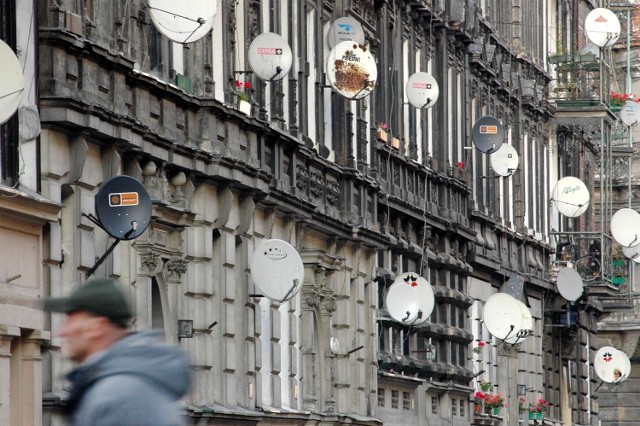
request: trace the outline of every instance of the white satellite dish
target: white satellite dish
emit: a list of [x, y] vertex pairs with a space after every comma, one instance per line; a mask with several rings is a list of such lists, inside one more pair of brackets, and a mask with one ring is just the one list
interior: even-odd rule
[[635, 246], [629, 247], [622, 247], [622, 251], [624, 256], [629, 259], [637, 263], [640, 263], [640, 244]]
[[557, 276], [556, 285], [559, 292], [567, 301], [574, 302], [582, 296], [584, 289], [583, 281], [579, 273], [573, 268], [564, 267], [559, 270]]
[[628, 377], [631, 367], [627, 368], [627, 356], [623, 353], [615, 348], [610, 346], [603, 346], [595, 353], [593, 365], [594, 370], [598, 376], [603, 382], [610, 383], [616, 383], [624, 380]]
[[626, 353], [621, 350], [619, 350], [619, 352], [623, 359], [623, 372], [622, 377], [620, 381], [624, 381], [625, 380], [630, 376], [631, 368], [631, 363], [629, 358]]
[[257, 36], [251, 43], [248, 50], [248, 57], [251, 68], [260, 79], [268, 81], [281, 80], [290, 71], [293, 61], [292, 51], [288, 43], [281, 35], [269, 32], [265, 32]]
[[520, 308], [521, 314], [521, 322], [520, 329], [515, 334], [511, 335], [504, 339], [504, 341], [510, 344], [517, 344], [521, 342], [529, 336], [533, 330], [534, 324], [534, 320], [529, 309], [523, 302], [519, 300], [514, 298], [514, 299], [518, 304]]
[[630, 127], [634, 126], [640, 122], [640, 104], [634, 101], [627, 100], [619, 112], [619, 116], [622, 122], [626, 125]]
[[394, 281], [394, 283], [400, 283], [412, 287], [417, 290], [419, 301], [419, 307], [420, 313], [413, 323], [417, 325], [426, 322], [428, 318], [431, 314], [434, 308], [435, 303], [434, 292], [429, 282], [424, 278], [413, 272], [409, 272], [398, 275]]
[[212, 29], [218, 1], [206, 0], [178, 1], [172, 0], [148, 0], [147, 3], [152, 21], [158, 30], [174, 42], [186, 44], [194, 42], [205, 36]]
[[288, 300], [295, 296], [302, 286], [304, 275], [304, 266], [301, 258], [298, 252], [291, 245], [284, 241], [277, 239], [270, 239], [262, 242], [254, 252], [251, 261], [251, 276], [254, 282], [263, 293], [272, 300], [283, 302]]
[[559, 213], [568, 217], [575, 217], [579, 216], [585, 212], [589, 206], [590, 198], [590, 194], [588, 189], [584, 183], [580, 179], [571, 176], [567, 176], [558, 181], [552, 193], [552, 199]]
[[0, 39], [0, 63], [2, 67], [0, 82], [0, 124], [4, 123], [14, 115], [20, 103], [24, 89], [24, 85], [22, 69], [18, 60], [13, 50], [4, 42]]
[[41, 131], [40, 118], [37, 106], [27, 100], [18, 108], [19, 122], [19, 133], [21, 141], [28, 141], [35, 140], [40, 135]]
[[615, 13], [608, 9], [604, 8], [595, 8], [586, 16], [584, 25], [587, 36], [595, 45], [602, 47], [608, 47], [613, 45], [619, 38], [621, 31], [620, 22]]
[[327, 42], [330, 49], [331, 49], [337, 44], [344, 41], [353, 41], [361, 45], [365, 45], [365, 35], [361, 24], [357, 19], [350, 17], [341, 17], [332, 22], [327, 35]]
[[498, 150], [490, 154], [490, 161], [492, 169], [499, 175], [505, 177], [511, 176], [518, 166], [519, 158], [517, 151], [512, 145], [506, 144], [502, 144]]
[[371, 53], [367, 48], [352, 41], [345, 41], [338, 44], [331, 49], [327, 58], [325, 69], [328, 81], [333, 89], [341, 95], [349, 99], [355, 100], [363, 98], [369, 95], [375, 86], [377, 79], [377, 69], [375, 60]]
[[521, 308], [517, 300], [509, 294], [503, 293], [497, 293], [490, 296], [485, 303], [483, 310], [483, 321], [488, 331], [495, 337], [503, 340], [515, 336], [522, 328], [523, 317]]
[[433, 76], [425, 72], [416, 72], [408, 78], [405, 88], [405, 93], [410, 104], [419, 109], [428, 108], [432, 107], [438, 99], [439, 95], [439, 85]]
[[614, 213], [611, 219], [610, 225], [611, 229], [611, 233], [613, 237], [618, 243], [624, 247], [633, 247], [640, 244], [640, 214], [634, 210], [629, 208], [623, 208]]
[[419, 296], [417, 290], [403, 282], [394, 282], [389, 288], [385, 301], [388, 312], [393, 319], [401, 323], [406, 323], [411, 324], [418, 318], [419, 312]]

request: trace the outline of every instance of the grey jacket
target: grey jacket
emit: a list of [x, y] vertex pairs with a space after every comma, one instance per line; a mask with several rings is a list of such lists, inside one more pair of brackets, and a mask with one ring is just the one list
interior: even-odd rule
[[180, 415], [176, 401], [188, 392], [190, 381], [189, 363], [186, 357], [179, 348], [162, 342], [157, 332], [142, 332], [129, 335], [111, 347], [97, 359], [85, 363], [69, 373], [68, 378], [72, 384], [66, 410], [72, 425], [85, 426], [96, 425], [141, 426], [145, 425], [162, 426], [174, 426], [186, 424], [186, 417]]

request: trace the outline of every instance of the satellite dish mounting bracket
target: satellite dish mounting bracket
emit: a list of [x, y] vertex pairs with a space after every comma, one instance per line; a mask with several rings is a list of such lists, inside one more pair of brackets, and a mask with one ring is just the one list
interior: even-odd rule
[[[84, 278], [89, 278], [112, 252], [121, 240], [122, 239], [116, 239], [114, 241], [100, 258], [96, 260], [96, 263], [86, 273]], [[82, 216], [88, 218], [88, 219], [106, 232], [105, 228], [103, 226], [98, 219], [91, 214], [82, 213]], [[126, 240], [137, 228], [137, 222], [132, 220], [131, 224], [131, 228], [124, 236]]]

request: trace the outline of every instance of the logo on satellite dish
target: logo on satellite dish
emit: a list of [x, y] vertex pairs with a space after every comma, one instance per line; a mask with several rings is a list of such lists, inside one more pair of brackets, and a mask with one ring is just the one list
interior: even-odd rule
[[338, 31], [338, 34], [342, 35], [345, 34], [350, 34], [352, 30], [352, 26], [348, 24], [338, 24], [336, 25], [345, 31]]
[[418, 277], [413, 275], [408, 275], [403, 279], [406, 283], [411, 285], [411, 287], [416, 287], [418, 286], [417, 281]]
[[481, 125], [479, 128], [479, 133], [482, 134], [497, 134], [498, 132], [498, 127], [495, 125]]
[[607, 23], [608, 21], [608, 19], [602, 15], [601, 15], [597, 17], [594, 22], [601, 23]]
[[112, 207], [135, 206], [139, 204], [138, 192], [124, 192], [122, 193], [109, 193], [109, 206]]
[[257, 49], [257, 53], [263, 55], [282, 55], [282, 49], [278, 48], [274, 48], [258, 47]]
[[360, 57], [355, 54], [354, 52], [350, 51], [346, 51], [345, 54], [342, 55], [342, 59], [343, 61], [354, 62], [360, 62]]
[[580, 191], [582, 187], [578, 186], [574, 186], [572, 187], [567, 187], [563, 188], [562, 193], [565, 194], [569, 194]]
[[604, 355], [603, 353], [603, 360], [604, 362], [608, 362], [612, 361], [612, 354], [608, 352], [607, 351]]
[[412, 86], [414, 88], [422, 89], [426, 89], [431, 90], [432, 86], [431, 84], [427, 83], [414, 82]]
[[271, 260], [281, 260], [287, 257], [287, 254], [278, 248], [269, 248], [269, 250], [264, 252], [265, 257], [266, 257]]

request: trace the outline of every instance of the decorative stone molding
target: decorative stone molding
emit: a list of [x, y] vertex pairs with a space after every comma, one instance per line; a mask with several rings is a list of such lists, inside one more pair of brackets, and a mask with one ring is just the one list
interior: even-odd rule
[[187, 262], [180, 260], [173, 260], [166, 262], [164, 273], [167, 282], [178, 282], [181, 280], [182, 276], [187, 270]]
[[155, 275], [160, 264], [160, 257], [155, 254], [148, 254], [144, 255], [140, 255], [139, 269], [141, 274], [145, 274], [151, 276]]

